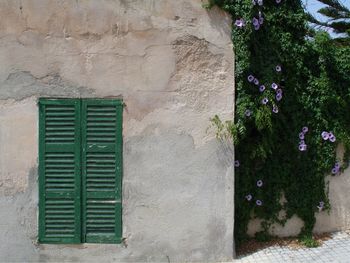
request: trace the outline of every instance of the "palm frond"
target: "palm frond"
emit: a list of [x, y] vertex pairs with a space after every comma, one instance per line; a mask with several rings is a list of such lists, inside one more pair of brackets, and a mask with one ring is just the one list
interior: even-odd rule
[[350, 10], [343, 5], [337, 0], [317, 0], [320, 2], [324, 4], [334, 8], [340, 11], [346, 12], [350, 12]]
[[347, 12], [341, 11], [333, 7], [325, 7], [318, 10], [318, 14], [319, 13], [330, 18], [335, 19], [346, 19], [350, 18], [350, 12]]

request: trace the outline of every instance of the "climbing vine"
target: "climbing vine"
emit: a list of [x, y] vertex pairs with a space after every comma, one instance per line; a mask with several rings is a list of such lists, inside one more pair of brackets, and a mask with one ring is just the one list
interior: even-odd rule
[[[330, 209], [328, 197], [328, 188], [325, 177], [329, 174], [339, 176], [346, 167], [350, 148], [350, 47], [335, 47], [327, 33], [315, 32], [309, 28], [306, 16], [300, 0], [211, 0], [207, 7], [218, 6], [233, 16], [232, 35], [235, 54], [236, 99], [235, 118], [224, 122], [217, 115], [212, 120], [219, 130], [219, 136], [229, 135], [233, 139], [235, 146], [235, 239], [239, 245], [247, 236], [248, 223], [253, 217], [262, 219], [262, 232], [258, 233], [257, 237], [266, 235], [272, 223], [283, 224], [295, 214], [305, 222], [300, 235], [310, 237], [315, 223], [315, 213]], [[345, 154], [337, 158], [336, 151], [340, 142], [344, 145]]]

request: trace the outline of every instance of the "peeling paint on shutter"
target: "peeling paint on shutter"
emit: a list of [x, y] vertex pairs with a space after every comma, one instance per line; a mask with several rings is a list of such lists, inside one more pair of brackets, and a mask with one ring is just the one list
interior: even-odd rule
[[81, 190], [80, 131], [80, 101], [71, 99], [59, 99], [55, 100], [45, 99], [40, 99], [39, 104], [39, 211], [39, 241], [45, 243], [77, 243], [81, 242]]
[[92, 243], [117, 243], [121, 242], [122, 228], [122, 212], [121, 193], [122, 171], [122, 104], [120, 100], [99, 100], [87, 99], [82, 101], [82, 154], [83, 176], [83, 228], [85, 242]]

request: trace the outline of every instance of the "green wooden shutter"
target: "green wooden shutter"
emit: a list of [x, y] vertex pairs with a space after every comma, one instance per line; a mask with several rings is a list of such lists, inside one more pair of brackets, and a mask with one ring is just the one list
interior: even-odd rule
[[83, 224], [84, 238], [85, 242], [94, 243], [117, 243], [121, 242], [122, 230], [122, 205], [121, 201], [122, 173], [122, 102], [119, 100], [101, 100], [87, 99], [82, 101], [82, 154], [83, 176]]
[[77, 243], [81, 242], [81, 193], [80, 140], [80, 101], [71, 99], [60, 99], [54, 100], [44, 99], [40, 99], [39, 104], [39, 241], [45, 243]]

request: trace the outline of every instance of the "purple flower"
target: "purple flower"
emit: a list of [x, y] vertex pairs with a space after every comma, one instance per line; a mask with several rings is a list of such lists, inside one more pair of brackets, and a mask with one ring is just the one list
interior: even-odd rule
[[340, 168], [340, 166], [339, 162], [336, 162], [334, 167], [338, 169]]
[[279, 101], [282, 99], [282, 94], [280, 93], [276, 95], [276, 100]]
[[256, 31], [260, 29], [260, 24], [256, 24], [258, 25], [254, 25], [254, 28]]
[[307, 149], [307, 145], [305, 144], [300, 144], [299, 147], [299, 151], [306, 151]]
[[305, 143], [305, 141], [304, 140], [300, 140], [299, 145], [304, 145]]
[[278, 113], [279, 111], [277, 106], [275, 105], [274, 105], [272, 110], [274, 113]]
[[264, 21], [264, 18], [263, 17], [259, 17], [259, 24], [262, 25]]
[[281, 96], [283, 92], [282, 89], [277, 89], [276, 92], [277, 94], [281, 94]]
[[256, 205], [258, 206], [262, 206], [262, 201], [260, 200], [256, 200]]
[[331, 142], [335, 142], [336, 140], [336, 138], [332, 132], [329, 132], [329, 139]]
[[319, 210], [319, 212], [323, 210], [324, 206], [324, 202], [322, 201], [320, 201], [318, 206], [317, 207]]
[[262, 92], [267, 88], [263, 85], [262, 84], [259, 88], [259, 91]]
[[254, 5], [258, 4], [256, 2], [256, 0], [252, 0], [252, 4]]
[[248, 117], [250, 117], [252, 113], [252, 111], [248, 109], [245, 111], [245, 116]]
[[263, 185], [263, 181], [262, 180], [258, 180], [256, 184], [257, 184], [257, 187], [262, 187]]
[[258, 26], [259, 24], [259, 20], [258, 19], [254, 17], [252, 20], [252, 22], [254, 26]]
[[332, 174], [334, 175], [338, 173], [339, 172], [339, 168], [334, 167], [332, 170]]
[[248, 78], [247, 78], [250, 83], [254, 81], [254, 79], [255, 79], [253, 75], [249, 75]]
[[304, 126], [302, 129], [302, 131], [303, 133], [307, 133], [308, 131], [308, 127]]
[[235, 21], [235, 25], [240, 28], [244, 27], [245, 26], [245, 22], [243, 18], [242, 18], [240, 19], [239, 19]]
[[305, 136], [304, 138], [304, 133], [302, 132], [300, 133], [299, 134], [299, 139], [304, 140]]
[[262, 104], [266, 105], [268, 102], [269, 101], [268, 98], [265, 97], [261, 102], [262, 102]]
[[321, 134], [321, 135], [323, 139], [324, 140], [328, 140], [329, 138], [329, 133], [325, 131], [324, 130]]
[[271, 88], [275, 90], [279, 87], [278, 86], [276, 83], [272, 83]]
[[263, 0], [257, 0], [258, 5], [261, 6], [263, 5]]
[[281, 0], [275, 0], [277, 4], [281, 3]]
[[252, 199], [252, 195], [250, 194], [246, 195], [245, 197], [247, 201], [251, 201]]
[[255, 85], [259, 85], [259, 80], [256, 78], [255, 77], [253, 81]]
[[282, 70], [281, 66], [279, 65], [277, 65], [275, 69], [276, 69], [276, 72], [281, 72]]
[[259, 11], [259, 24], [262, 25], [264, 21], [264, 19], [262, 15], [261, 11]]
[[235, 168], [236, 167], [239, 167], [240, 165], [239, 159], [238, 161], [237, 159], [234, 163]]

